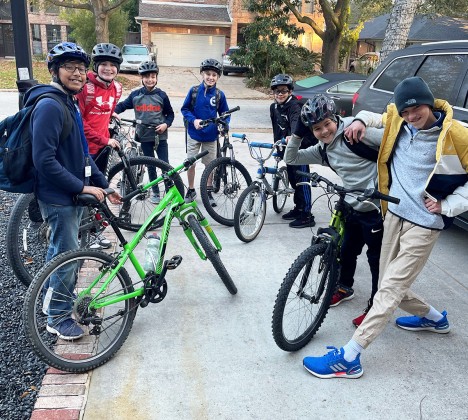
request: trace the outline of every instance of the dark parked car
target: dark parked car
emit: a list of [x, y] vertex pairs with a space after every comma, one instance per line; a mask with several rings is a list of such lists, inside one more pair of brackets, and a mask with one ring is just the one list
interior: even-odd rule
[[223, 55], [223, 75], [227, 76], [230, 73], [245, 73], [249, 71], [249, 68], [245, 66], [241, 66], [233, 64], [231, 61], [231, 55], [240, 49], [239, 48], [238, 46], [233, 46], [228, 49]]
[[[413, 76], [420, 76], [427, 82], [436, 98], [445, 99], [453, 106], [454, 118], [458, 120], [468, 128], [468, 41], [444, 41], [413, 46], [391, 53], [384, 62], [379, 65], [355, 95], [353, 99], [353, 116], [361, 110], [367, 110], [381, 113], [385, 111], [388, 104], [394, 101], [393, 93], [396, 85], [403, 79]], [[468, 211], [455, 219], [455, 223], [468, 231]]]
[[352, 102], [353, 96], [362, 85], [366, 79], [364, 75], [345, 73], [326, 73], [319, 75], [310, 77], [296, 82], [294, 86], [294, 94], [304, 102], [317, 94], [324, 94], [334, 100], [339, 114], [343, 116], [350, 116], [352, 111]]

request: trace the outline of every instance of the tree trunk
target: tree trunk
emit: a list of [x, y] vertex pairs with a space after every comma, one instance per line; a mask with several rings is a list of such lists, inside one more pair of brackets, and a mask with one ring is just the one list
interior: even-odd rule
[[341, 38], [341, 32], [333, 31], [333, 33], [327, 31], [323, 39], [322, 58], [322, 70], [324, 73], [337, 72], [339, 64], [339, 57]]
[[109, 19], [109, 15], [106, 13], [100, 11], [96, 11], [95, 15], [96, 31], [96, 39], [97, 43], [104, 43], [109, 42], [109, 31], [108, 27]]
[[386, 30], [381, 52], [380, 53], [380, 58], [382, 62], [390, 52], [405, 48], [411, 26], [412, 25], [416, 9], [419, 4], [420, 0], [396, 0], [392, 10]]

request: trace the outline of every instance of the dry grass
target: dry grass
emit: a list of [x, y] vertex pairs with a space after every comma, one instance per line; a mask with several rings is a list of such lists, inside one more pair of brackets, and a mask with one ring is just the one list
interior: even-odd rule
[[[16, 71], [16, 64], [14, 60], [10, 60], [0, 59], [0, 89], [16, 89], [17, 72]], [[33, 77], [40, 83], [48, 84], [51, 79], [45, 62], [33, 62]], [[140, 79], [137, 75], [122, 74], [117, 77], [118, 82], [122, 83], [124, 89], [129, 90], [141, 85]]]

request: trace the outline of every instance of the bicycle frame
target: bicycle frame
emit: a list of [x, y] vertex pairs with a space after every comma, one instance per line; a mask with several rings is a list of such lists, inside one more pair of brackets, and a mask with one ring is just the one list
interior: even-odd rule
[[[110, 223], [123, 247], [113, 264], [110, 272], [101, 272], [91, 283], [87, 288], [80, 292], [79, 296], [90, 294], [92, 290], [98, 287], [98, 291], [93, 293], [94, 298], [89, 305], [89, 310], [96, 310], [121, 301], [144, 295], [145, 285], [130, 293], [125, 293], [99, 298], [116, 276], [120, 269], [130, 260], [140, 279], [144, 280], [147, 274], [133, 252], [152, 224], [167, 207], [168, 209], [162, 229], [157, 263], [155, 269], [156, 277], [164, 271], [163, 263], [172, 220], [176, 218], [182, 226], [185, 234], [201, 259], [206, 260], [206, 256], [196, 240], [191, 229], [186, 221], [188, 215], [194, 214], [205, 229], [218, 251], [222, 248], [207, 219], [201, 214], [195, 202], [185, 203], [184, 199], [174, 184], [172, 184], [165, 196], [129, 242], [125, 240], [118, 226], [114, 222], [107, 205], [103, 204], [103, 211], [109, 219]], [[138, 191], [130, 194], [124, 198], [132, 197], [151, 188], [162, 181], [171, 183], [170, 176], [180, 171], [185, 167], [183, 163], [166, 174], [141, 187]]]

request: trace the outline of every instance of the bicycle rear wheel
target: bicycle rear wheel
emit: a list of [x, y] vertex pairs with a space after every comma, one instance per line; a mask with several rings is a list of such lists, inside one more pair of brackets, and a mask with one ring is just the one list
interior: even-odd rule
[[263, 226], [266, 214], [266, 201], [261, 186], [256, 182], [254, 182], [242, 193], [237, 203], [234, 214], [234, 226], [237, 237], [244, 242], [248, 243], [254, 240], [260, 232]]
[[320, 327], [328, 311], [332, 295], [337, 279], [337, 263], [330, 259], [334, 258], [327, 252], [328, 243], [323, 242], [311, 246], [301, 253], [292, 265], [285, 277], [277, 295], [273, 311], [272, 324], [273, 337], [277, 345], [284, 351], [296, 351], [307, 345]]
[[[85, 295], [83, 290], [98, 276], [105, 280], [115, 258], [103, 252], [92, 250], [67, 251], [49, 262], [36, 276], [26, 294], [23, 309], [23, 318], [26, 336], [41, 359], [55, 368], [76, 373], [88, 371], [105, 363], [117, 352], [127, 338], [132, 326], [137, 306], [135, 298], [118, 302], [93, 311], [89, 310], [89, 304], [98, 297], [93, 292], [99, 290], [102, 281], [94, 288], [92, 293]], [[98, 299], [113, 298], [133, 291], [133, 286], [126, 270], [122, 268]], [[85, 335], [75, 339], [63, 339], [48, 331], [48, 327], [58, 329], [61, 321], [73, 319]], [[65, 280], [72, 282], [68, 288], [65, 284]], [[63, 329], [62, 334], [68, 334]]]
[[[6, 255], [12, 269], [16, 277], [27, 287], [29, 286], [36, 273], [44, 266], [49, 245], [50, 229], [48, 224], [43, 220], [33, 194], [24, 194], [18, 198], [12, 210], [6, 232]], [[80, 237], [79, 242], [80, 248], [84, 248], [88, 247], [92, 239], [90, 233], [92, 229], [99, 231], [103, 228], [95, 218], [95, 215], [85, 207], [80, 228]]]
[[[140, 156], [128, 160], [129, 164], [129, 169], [125, 170], [123, 161], [109, 169], [108, 181], [110, 186], [124, 196], [134, 191], [138, 184], [145, 184], [150, 181], [148, 173], [150, 168], [158, 173], [167, 172], [173, 169], [169, 164], [161, 160], [155, 158]], [[116, 223], [120, 228], [131, 231], [137, 231], [146, 220], [154, 209], [155, 205], [149, 201], [153, 191], [149, 190], [136, 196], [129, 202], [116, 205], [109, 203], [109, 208], [116, 218]], [[184, 185], [178, 173], [173, 176], [174, 183], [183, 197], [184, 194]], [[163, 218], [158, 218], [149, 229], [153, 229], [159, 227], [163, 224]], [[163, 184], [159, 184], [154, 189], [159, 191], [160, 196], [163, 196], [165, 190]], [[135, 183], [131, 182], [133, 177]]]
[[194, 215], [189, 215], [187, 220], [192, 230], [200, 245], [203, 249], [205, 253], [207, 258], [212, 264], [225, 286], [228, 290], [233, 295], [237, 293], [237, 288], [234, 283], [230, 275], [226, 269], [220, 258], [218, 250], [214, 247], [197, 219]]
[[273, 196], [273, 208], [276, 213], [281, 213], [283, 210], [287, 200], [288, 195], [287, 191], [289, 187], [289, 182], [288, 175], [286, 167], [280, 167], [274, 179], [273, 186], [274, 191], [280, 193]]
[[[238, 161], [232, 161], [230, 157], [222, 157], [212, 161], [211, 163], [207, 165], [201, 177], [200, 190], [202, 201], [207, 212], [214, 220], [223, 225], [230, 226], [234, 226], [234, 213], [237, 202], [241, 194], [252, 182], [251, 176], [246, 168]], [[207, 184], [211, 176], [213, 188], [211, 192], [214, 202], [214, 206], [210, 203]]]

